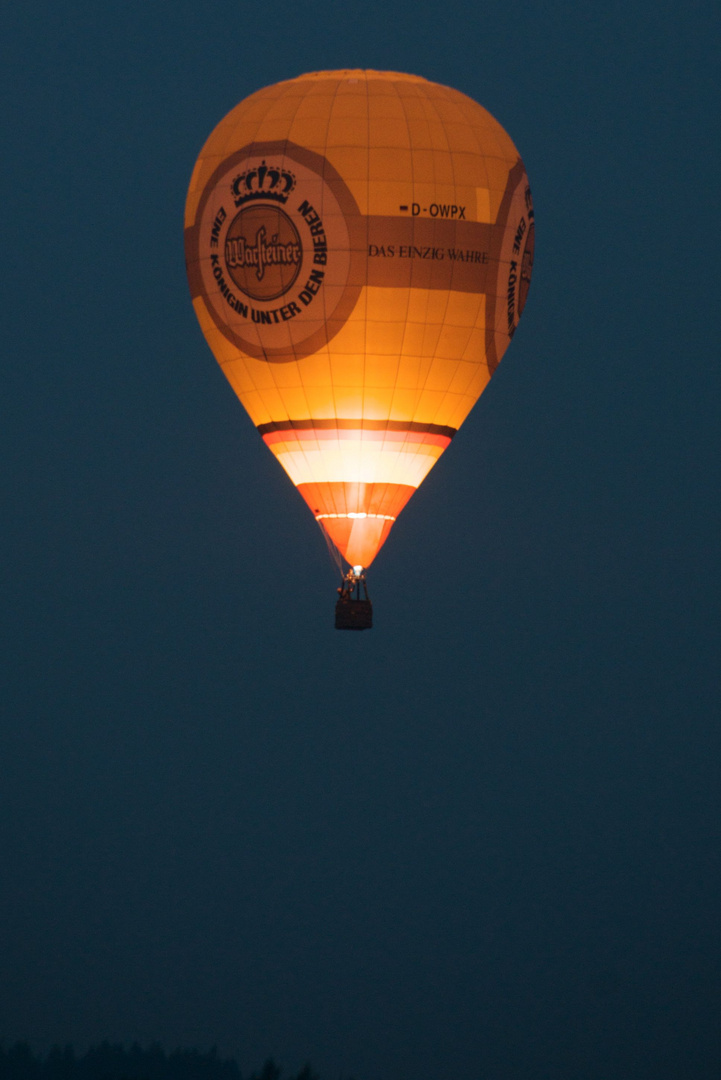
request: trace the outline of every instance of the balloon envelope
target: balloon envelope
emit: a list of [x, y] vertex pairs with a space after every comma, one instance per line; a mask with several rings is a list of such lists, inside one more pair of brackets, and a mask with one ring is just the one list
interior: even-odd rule
[[351, 70], [308, 74], [258, 91], [235, 107], [218, 125], [201, 151], [192, 176], [186, 206], [186, 259], [193, 304], [208, 343], [257, 429], [348, 563], [369, 567], [404, 505], [437, 461], [482, 392], [513, 335], [526, 300], [533, 261], [534, 221], [529, 185], [521, 159], [507, 134], [485, 109], [461, 93], [418, 77], [398, 73]]

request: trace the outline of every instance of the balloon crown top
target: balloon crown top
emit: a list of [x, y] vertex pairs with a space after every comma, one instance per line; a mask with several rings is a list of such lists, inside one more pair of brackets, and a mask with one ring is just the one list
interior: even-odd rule
[[231, 190], [236, 207], [251, 201], [260, 200], [269, 200], [281, 203], [286, 203], [296, 184], [296, 179], [293, 173], [278, 165], [267, 165], [264, 160], [261, 165], [248, 170], [235, 177], [231, 185]]
[[427, 83], [429, 81], [423, 77], [407, 73], [394, 71], [382, 71], [374, 69], [338, 69], [334, 70], [323, 70], [304, 73], [296, 77], [297, 80], [344, 80], [352, 83], [372, 80], [395, 81], [393, 82], [403, 81]]

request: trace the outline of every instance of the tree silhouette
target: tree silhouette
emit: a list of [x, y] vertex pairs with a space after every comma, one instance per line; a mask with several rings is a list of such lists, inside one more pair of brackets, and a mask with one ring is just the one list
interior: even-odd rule
[[[157, 1042], [145, 1048], [134, 1042], [127, 1051], [122, 1044], [113, 1044], [106, 1040], [96, 1046], [91, 1046], [84, 1055], [76, 1055], [71, 1045], [54, 1046], [45, 1058], [35, 1056], [27, 1042], [17, 1042], [8, 1047], [0, 1042], [0, 1080], [243, 1080], [238, 1064], [234, 1059], [221, 1059], [215, 1046], [208, 1053], [192, 1048], [174, 1050], [167, 1054]], [[268, 1058], [259, 1071], [251, 1074], [248, 1080], [280, 1080], [281, 1070], [273, 1058]], [[320, 1080], [307, 1062], [293, 1080]]]

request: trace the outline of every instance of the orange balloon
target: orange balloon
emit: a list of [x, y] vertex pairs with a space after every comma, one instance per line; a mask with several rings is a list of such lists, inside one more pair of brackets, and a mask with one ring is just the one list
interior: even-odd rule
[[252, 420], [321, 525], [350, 564], [369, 567], [401, 510], [441, 455], [485, 387], [513, 335], [526, 300], [533, 261], [535, 219], [524, 165], [508, 135], [486, 110], [465, 95], [421, 78], [400, 73], [351, 70], [308, 74], [258, 91], [239, 104], [220, 122], [201, 151], [191, 179], [186, 208], [186, 259], [193, 304], [207, 341]]

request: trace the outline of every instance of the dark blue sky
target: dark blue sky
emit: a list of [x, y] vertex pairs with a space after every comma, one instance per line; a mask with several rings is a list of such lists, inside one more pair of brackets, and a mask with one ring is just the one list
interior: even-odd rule
[[[269, 1053], [291, 1070], [308, 1058], [324, 1076], [379, 1080], [566, 1078], [664, 1080], [719, 1076], [719, 614], [718, 83], [719, 16], [714, 4], [400, 4], [55, 3], [29, 1], [3, 17], [1, 41], [3, 310], [3, 718], [0, 734], [0, 1036], [46, 1049], [55, 1041], [137, 1040], [220, 1048], [251, 1070]], [[365, 635], [332, 630], [335, 577], [313, 518], [249, 423], [202, 338], [189, 300], [183, 265], [182, 212], [190, 170], [210, 129], [253, 89], [305, 71], [339, 66], [405, 70], [457, 87], [485, 105], [508, 130], [527, 164], [537, 212], [535, 281], [518, 334], [479, 405], [403, 515], [370, 573], [376, 628]]]

